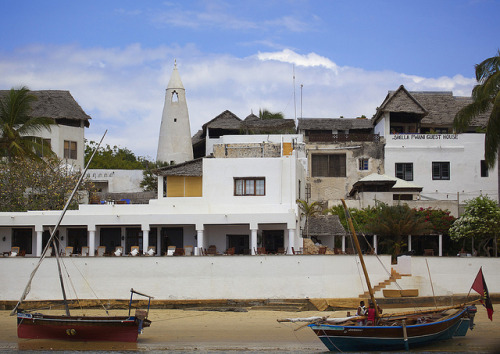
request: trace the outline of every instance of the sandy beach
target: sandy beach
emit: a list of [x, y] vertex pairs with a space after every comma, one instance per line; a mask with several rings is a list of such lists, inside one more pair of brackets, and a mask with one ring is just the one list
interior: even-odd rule
[[[140, 335], [137, 343], [130, 344], [97, 342], [85, 342], [73, 343], [61, 341], [35, 340], [17, 339], [15, 318], [9, 316], [9, 311], [0, 311], [0, 350], [88, 350], [121, 351], [125, 350], [150, 351], [249, 351], [300, 352], [325, 352], [326, 348], [309, 328], [297, 329], [303, 324], [297, 323], [278, 323], [276, 319], [299, 317], [319, 316], [344, 317], [347, 311], [325, 312], [294, 312], [251, 310], [247, 312], [233, 312], [186, 310], [160, 310], [152, 309], [149, 317], [153, 322], [151, 327], [145, 329], [144, 334]], [[479, 305], [475, 322], [477, 327], [465, 337], [436, 344], [431, 347], [423, 348], [417, 351], [450, 352], [469, 352], [492, 353], [500, 350], [500, 325], [498, 321], [490, 322], [483, 307]], [[124, 314], [123, 310], [115, 310], [111, 314]], [[90, 312], [95, 314], [97, 309]]]

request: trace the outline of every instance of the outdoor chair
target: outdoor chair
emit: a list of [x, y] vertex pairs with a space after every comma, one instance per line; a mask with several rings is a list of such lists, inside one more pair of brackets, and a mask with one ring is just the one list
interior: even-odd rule
[[193, 251], [193, 246], [185, 246], [184, 248], [184, 252], [186, 256], [191, 256]]
[[176, 247], [174, 254], [174, 256], [182, 256], [186, 253], [184, 253], [184, 249], [180, 247]]
[[85, 246], [84, 245], [81, 249], [81, 256], [89, 256], [89, 247]]
[[154, 256], [156, 253], [156, 247], [154, 246], [148, 246], [148, 251], [146, 252], [146, 256]]
[[176, 250], [176, 246], [168, 246], [167, 250], [167, 254], [165, 255], [169, 256], [173, 256]]
[[52, 247], [48, 247], [46, 254], [46, 257], [51, 257], [53, 252], [53, 248]]
[[104, 256], [106, 250], [106, 246], [98, 246], [97, 252], [97, 256]]
[[19, 255], [20, 253], [20, 248], [16, 246], [12, 247], [11, 246], [11, 251], [9, 255], [11, 257], [15, 257]]
[[266, 254], [266, 250], [265, 247], [258, 247], [257, 250], [257, 254], [261, 255], [265, 255]]
[[139, 246], [131, 246], [131, 250], [129, 255], [131, 256], [135, 256], [139, 255], [140, 251], [140, 250]]
[[214, 245], [210, 245], [207, 251], [207, 254], [210, 255], [216, 255], [217, 253], [216, 246]]
[[72, 255], [73, 254], [73, 250], [74, 248], [70, 246], [66, 247], [64, 252], [64, 256], [68, 257]]
[[286, 253], [286, 249], [283, 247], [279, 247], [277, 251], [277, 254], [285, 255]]
[[322, 246], [324, 247], [319, 247], [318, 254], [326, 254], [327, 247], [326, 247]]
[[116, 246], [114, 251], [113, 254], [115, 256], [121, 256], [123, 253], [123, 247], [121, 246]]
[[235, 247], [230, 247], [232, 248], [228, 248], [225, 253], [227, 255], [234, 255], [235, 253]]

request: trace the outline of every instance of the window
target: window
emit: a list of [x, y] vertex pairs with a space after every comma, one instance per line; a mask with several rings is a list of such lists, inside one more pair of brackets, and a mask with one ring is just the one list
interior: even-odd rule
[[346, 154], [313, 154], [311, 159], [312, 171], [312, 177], [346, 177]]
[[234, 196], [261, 196], [265, 195], [265, 177], [249, 177], [247, 178], [234, 178]]
[[357, 161], [359, 162], [359, 167], [358, 167], [360, 171], [367, 171], [368, 169], [368, 159], [366, 158], [361, 158]]
[[69, 159], [77, 159], [77, 142], [73, 141], [69, 141], [65, 140], [64, 143], [64, 158]]
[[489, 175], [488, 167], [485, 160], [481, 160], [480, 163], [481, 173], [481, 177], [488, 177]]
[[448, 162], [432, 162], [432, 179], [435, 180], [449, 180], [450, 178], [450, 163]]
[[396, 163], [395, 166], [395, 174], [396, 178], [399, 178], [408, 181], [413, 181], [413, 163]]

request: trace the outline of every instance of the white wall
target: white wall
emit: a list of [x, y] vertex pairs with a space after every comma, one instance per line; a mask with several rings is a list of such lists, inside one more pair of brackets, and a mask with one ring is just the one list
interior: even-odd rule
[[295, 142], [299, 144], [303, 143], [303, 134], [266, 134], [257, 134], [255, 135], [225, 135], [218, 138], [206, 138], [206, 156], [212, 155], [213, 151], [213, 146], [217, 144], [241, 144], [256, 143], [260, 143], [264, 142], [277, 144], [282, 142], [289, 143]]
[[143, 180], [143, 170], [131, 170], [109, 169], [89, 169], [87, 172], [87, 177], [94, 182], [106, 182], [108, 186], [108, 190], [105, 192], [114, 193], [132, 193], [143, 192], [143, 190], [140, 186], [141, 181]]
[[[81, 257], [63, 258], [80, 299], [95, 299], [89, 287], [80, 276], [80, 271], [100, 299], [128, 299], [130, 287], [161, 300], [204, 299], [251, 299], [356, 298], [367, 289], [356, 256], [342, 255], [323, 255], [279, 256], [217, 256], [195, 257], [99, 257], [91, 258]], [[405, 277], [397, 282], [405, 289], [419, 289], [419, 296], [433, 296], [425, 261], [428, 261], [435, 295], [467, 294], [481, 265], [490, 293], [500, 293], [500, 274], [496, 271], [500, 265], [500, 260], [491, 258], [429, 257], [411, 257], [412, 277]], [[19, 300], [30, 274], [39, 258], [0, 258], [0, 300]], [[48, 258], [43, 263], [35, 277], [28, 300], [61, 299], [55, 258]], [[387, 279], [388, 275], [382, 266], [390, 270], [390, 256], [380, 256], [381, 264], [375, 256], [366, 256], [365, 260], [370, 271], [370, 279], [373, 286]]]
[[[486, 195], [493, 199], [497, 200], [497, 166], [490, 172], [488, 177], [481, 177], [480, 161], [484, 159], [484, 134], [397, 134], [386, 136], [385, 159], [385, 173], [390, 176], [395, 176], [395, 163], [413, 163], [414, 178], [412, 183], [424, 188], [421, 193], [422, 199], [456, 200], [458, 192], [460, 201], [476, 197], [481, 194]], [[445, 162], [450, 161], [450, 180], [432, 180], [432, 162]]]

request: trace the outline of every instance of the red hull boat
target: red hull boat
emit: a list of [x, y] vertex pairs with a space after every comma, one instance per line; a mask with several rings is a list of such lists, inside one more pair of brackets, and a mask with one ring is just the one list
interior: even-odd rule
[[38, 313], [30, 313], [18, 312], [17, 317], [17, 330], [19, 338], [38, 339], [50, 339], [80, 341], [105, 341], [136, 342], [139, 334], [144, 327], [149, 327], [152, 322], [139, 313], [134, 316], [95, 316], [91, 317], [81, 316], [58, 316], [46, 315]]

